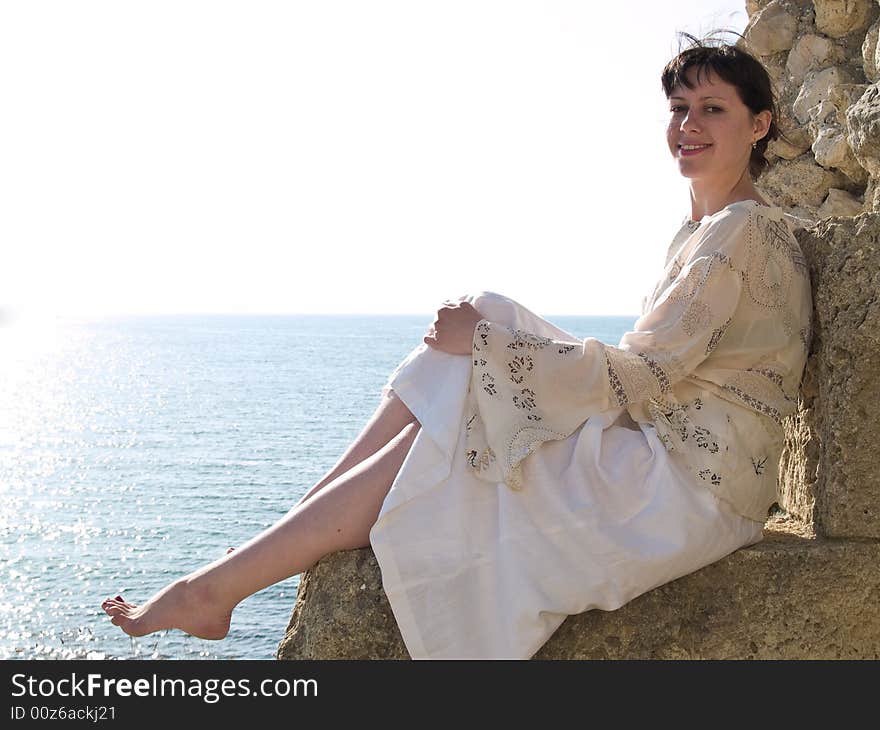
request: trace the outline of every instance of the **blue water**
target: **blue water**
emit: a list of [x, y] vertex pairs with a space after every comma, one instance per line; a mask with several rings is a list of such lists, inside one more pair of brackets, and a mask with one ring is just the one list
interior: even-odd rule
[[[0, 325], [0, 658], [93, 659], [169, 658], [272, 659], [288, 622], [299, 582], [296, 576], [249, 597], [235, 611], [227, 639], [205, 642], [175, 629], [132, 640], [111, 624], [99, 606], [104, 597], [120, 594], [139, 603], [169, 582], [224, 554], [227, 547], [240, 544], [278, 519], [330, 469], [373, 412], [388, 374], [422, 338], [434, 316], [291, 315], [287, 316], [182, 316]], [[590, 336], [615, 345], [637, 317], [546, 316], [554, 323], [580, 338]]]

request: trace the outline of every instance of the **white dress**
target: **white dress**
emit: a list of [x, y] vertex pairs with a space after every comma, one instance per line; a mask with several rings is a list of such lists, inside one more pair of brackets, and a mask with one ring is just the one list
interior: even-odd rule
[[615, 347], [587, 337], [583, 342], [506, 297], [489, 292], [465, 297], [484, 317], [476, 326], [471, 357], [450, 355], [420, 343], [399, 365], [385, 384], [400, 397], [422, 425], [369, 533], [386, 592], [409, 653], [415, 658], [530, 658], [569, 615], [593, 609], [613, 610], [653, 588], [709, 565], [739, 548], [762, 540], [764, 520], [775, 498], [784, 419], [797, 410], [799, 386], [810, 345], [812, 306], [808, 266], [780, 208], [739, 200], [698, 222], [686, 220], [667, 252], [666, 267], [635, 326]]
[[[652, 426], [633, 422], [623, 407], [591, 416], [567, 438], [545, 442], [522, 462], [522, 491], [479, 479], [465, 461], [465, 406], [472, 370], [471, 357], [447, 354], [420, 343], [389, 377], [382, 394], [392, 388], [417, 418], [422, 426], [385, 500], [369, 538], [381, 570], [383, 585], [408, 651], [413, 658], [530, 658], [569, 615], [592, 609], [613, 610], [649, 590], [712, 563], [739, 548], [762, 540], [762, 523], [737, 515], [726, 503], [688, 477], [670, 457]], [[487, 292], [465, 298], [491, 321], [542, 336], [569, 341], [578, 339], [505, 296]]]

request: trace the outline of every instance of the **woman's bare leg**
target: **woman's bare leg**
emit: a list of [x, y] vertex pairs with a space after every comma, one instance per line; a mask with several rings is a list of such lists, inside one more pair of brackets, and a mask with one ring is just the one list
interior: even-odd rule
[[134, 637], [163, 629], [178, 628], [200, 638], [221, 639], [228, 633], [232, 610], [244, 598], [266, 587], [310, 568], [322, 557], [335, 551], [369, 546], [369, 530], [377, 519], [383, 502], [420, 428], [418, 422], [407, 425], [383, 446], [327, 485], [305, 503], [298, 504], [275, 524], [233, 551], [161, 590], [140, 607], [118, 599], [108, 599], [101, 604], [113, 623]]
[[297, 506], [302, 504], [324, 488], [329, 483], [376, 452], [398, 434], [407, 424], [419, 422], [393, 390], [387, 396], [383, 397], [379, 405], [361, 432], [339, 459], [332, 469], [299, 500]]
[[[413, 423], [420, 425], [416, 418], [393, 390], [382, 398], [379, 405], [358, 436], [349, 446], [331, 470], [305, 494], [300, 499], [295, 506], [301, 505], [320, 491], [328, 484], [373, 454], [386, 444], [408, 424]], [[227, 553], [233, 551], [234, 547], [227, 547]]]

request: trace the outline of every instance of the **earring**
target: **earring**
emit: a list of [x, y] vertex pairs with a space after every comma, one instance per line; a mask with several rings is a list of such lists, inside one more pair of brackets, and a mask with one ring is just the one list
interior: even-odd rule
[[757, 141], [754, 141], [752, 144], [752, 149], [756, 149]]

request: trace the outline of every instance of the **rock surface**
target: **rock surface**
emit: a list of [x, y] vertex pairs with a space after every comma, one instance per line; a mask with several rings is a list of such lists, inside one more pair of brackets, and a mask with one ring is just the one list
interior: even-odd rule
[[[569, 617], [533, 658], [545, 659], [880, 659], [880, 571], [875, 569], [880, 557], [880, 542], [868, 540], [821, 540], [789, 521], [774, 519], [767, 523], [763, 542], [737, 551], [710, 566], [641, 595], [616, 611], [590, 611]], [[278, 649], [278, 659], [404, 659], [409, 658], [380, 583], [380, 571], [370, 548], [329, 555], [305, 575], [288, 631]]]
[[833, 67], [808, 73], [804, 82], [792, 107], [793, 113], [800, 123], [807, 123], [812, 116], [811, 111], [829, 98], [829, 89], [835, 85], [851, 82], [852, 78], [850, 74], [846, 69], [839, 67]]
[[840, 38], [848, 34], [865, 27], [869, 20], [872, 3], [871, 0], [814, 0], [816, 28], [822, 33], [833, 38]]
[[867, 31], [862, 47], [863, 68], [866, 78], [870, 81], [877, 81], [880, 76], [878, 72], [877, 65], [876, 53], [878, 37], [880, 33], [880, 23], [876, 23]]
[[796, 234], [809, 265], [813, 291], [814, 315], [811, 351], [801, 388], [802, 408], [786, 435], [795, 451], [787, 456], [781, 490], [783, 506], [827, 537], [880, 538], [880, 473], [876, 465], [876, 444], [880, 435], [880, 423], [876, 416], [876, 404], [880, 402], [880, 213], [864, 213], [857, 216], [827, 219]]
[[799, 38], [786, 59], [786, 69], [789, 75], [790, 84], [801, 84], [808, 72], [820, 70], [843, 62], [844, 58], [843, 51], [829, 38], [810, 33]]
[[768, 55], [790, 49], [793, 44], [797, 29], [797, 21], [778, 0], [774, 0], [750, 18], [750, 23], [743, 33], [747, 41], [759, 54]]
[[820, 207], [818, 211], [819, 218], [823, 218], [837, 216], [854, 216], [863, 212], [863, 203], [846, 191], [837, 189], [831, 189], [826, 199]]
[[846, 113], [847, 139], [859, 164], [866, 169], [875, 181], [880, 175], [880, 86], [874, 85], [869, 87], [857, 101], [849, 107]]
[[409, 659], [408, 654], [382, 586], [379, 567], [371, 548], [329, 554], [301, 576], [297, 597], [289, 624], [277, 653], [278, 659]]
[[[766, 190], [773, 202], [791, 213], [817, 219], [828, 214], [830, 205], [825, 205], [829, 188], [845, 189], [854, 199], [865, 200], [864, 209], [880, 210], [880, 196], [876, 178], [880, 173], [880, 158], [876, 158], [873, 139], [873, 110], [864, 104], [847, 109], [867, 89], [875, 89], [880, 76], [880, 59], [877, 55], [880, 7], [871, 0], [775, 0], [746, 3], [750, 21], [742, 45], [758, 55], [774, 79], [779, 105], [777, 123], [788, 139], [770, 143], [766, 154], [771, 165], [779, 160], [795, 163], [794, 167], [779, 169], [774, 177], [771, 168], [759, 181], [761, 190]], [[835, 183], [810, 165], [836, 175], [843, 174], [845, 181]], [[794, 180], [801, 172], [805, 175], [801, 186]]]
[[837, 170], [824, 168], [817, 164], [812, 154], [805, 154], [793, 160], [780, 160], [762, 175], [759, 181], [759, 188], [767, 193], [772, 202], [784, 208], [791, 208], [803, 204], [814, 211], [822, 204], [831, 188], [845, 189], [848, 183], [847, 177]]

